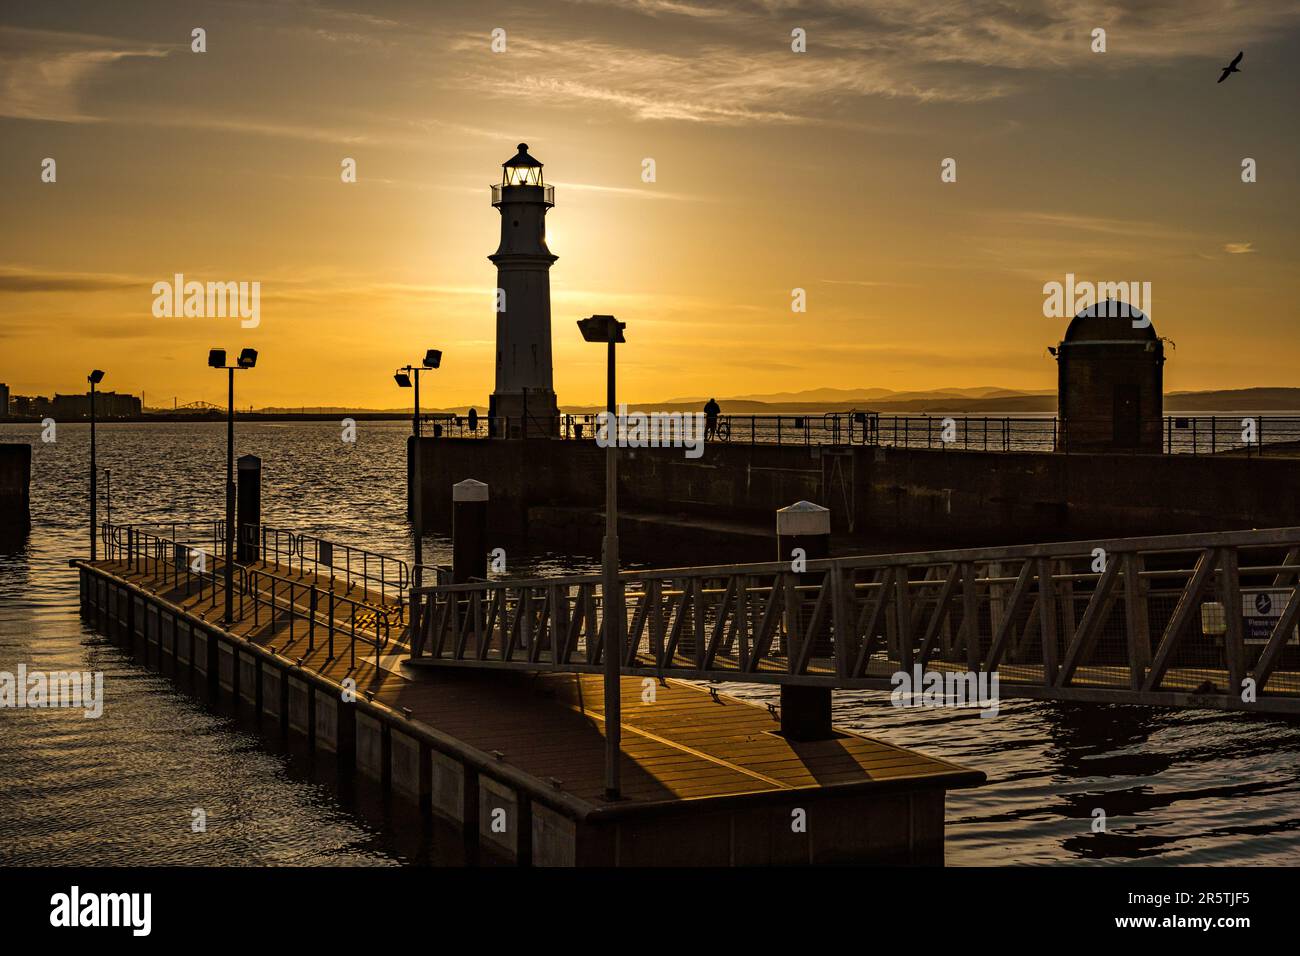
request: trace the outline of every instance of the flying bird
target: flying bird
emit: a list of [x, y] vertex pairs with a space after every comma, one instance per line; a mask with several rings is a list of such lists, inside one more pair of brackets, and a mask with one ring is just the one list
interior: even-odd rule
[[1240, 51], [1227, 67], [1223, 68], [1222, 73], [1217, 82], [1221, 83], [1232, 73], [1240, 72], [1238, 65], [1244, 56], [1244, 51]]

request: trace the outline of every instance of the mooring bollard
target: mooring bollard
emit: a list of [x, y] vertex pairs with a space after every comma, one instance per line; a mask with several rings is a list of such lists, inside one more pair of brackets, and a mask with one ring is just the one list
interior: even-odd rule
[[0, 532], [6, 531], [23, 534], [30, 530], [30, 507], [31, 445], [24, 443], [0, 444]]
[[237, 464], [237, 515], [236, 560], [240, 563], [256, 562], [259, 558], [258, 530], [260, 522], [261, 459], [250, 454], [239, 457]]
[[453, 486], [452, 532], [453, 542], [452, 583], [466, 583], [473, 579], [485, 579], [487, 575], [487, 512], [489, 496], [489, 485], [473, 479], [466, 479]]
[[[830, 557], [830, 510], [806, 500], [776, 511], [778, 561], [789, 564], [799, 583], [820, 583], [821, 576], [798, 572], [807, 562]], [[831, 720], [831, 689], [827, 687], [781, 684], [780, 710], [781, 732], [787, 739], [802, 741], [829, 739], [834, 736]], [[793, 638], [787, 641], [786, 652], [792, 656], [799, 654], [804, 641], [813, 641], [812, 654], [824, 654], [830, 652], [827, 643], [817, 635], [800, 633], [807, 622], [797, 606], [785, 608], [786, 633]], [[797, 593], [791, 588], [787, 593]]]

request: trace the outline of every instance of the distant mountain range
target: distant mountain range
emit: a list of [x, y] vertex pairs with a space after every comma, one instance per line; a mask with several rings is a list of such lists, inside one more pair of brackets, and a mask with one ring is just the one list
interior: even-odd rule
[[[834, 411], [869, 410], [892, 414], [919, 413], [952, 413], [1013, 415], [1019, 413], [1051, 413], [1057, 410], [1056, 390], [1027, 391], [994, 387], [978, 387], [899, 391], [882, 388], [846, 389], [820, 388], [794, 392], [762, 393], [715, 397], [724, 414], [803, 414]], [[1262, 387], [1242, 389], [1167, 392], [1164, 407], [1165, 413], [1251, 412], [1300, 412], [1300, 387]], [[309, 416], [358, 415], [399, 418], [410, 416], [410, 408], [366, 409], [333, 406], [257, 408], [257, 415]], [[629, 406], [640, 410], [699, 411], [710, 396], [689, 396], [649, 402], [629, 402]], [[601, 411], [602, 405], [564, 405], [563, 412], [585, 414]], [[439, 413], [465, 414], [468, 406], [421, 409], [426, 414]], [[170, 409], [147, 409], [146, 413], [172, 414]], [[480, 415], [486, 415], [486, 402], [477, 406]]]
[[[870, 410], [893, 414], [916, 413], [982, 413], [1004, 415], [1020, 413], [1051, 413], [1057, 410], [1056, 390], [1028, 391], [991, 387], [906, 391], [895, 391], [883, 388], [861, 389], [812, 389], [808, 391], [715, 397], [723, 412], [735, 414], [807, 413], [852, 410]], [[1300, 388], [1268, 387], [1245, 389], [1171, 392], [1165, 395], [1164, 410], [1168, 413], [1182, 413], [1250, 411], [1300, 411]], [[636, 408], [663, 411], [698, 410], [708, 401], [707, 397], [674, 398], [663, 402], [637, 404]], [[565, 411], [580, 413], [599, 411], [599, 406], [566, 406]]]

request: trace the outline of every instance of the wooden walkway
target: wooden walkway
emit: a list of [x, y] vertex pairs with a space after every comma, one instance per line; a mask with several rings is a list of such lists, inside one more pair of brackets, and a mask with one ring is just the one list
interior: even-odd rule
[[[319, 622], [311, 639], [305, 621], [298, 619], [290, 640], [288, 614], [280, 613], [273, 629], [264, 605], [255, 624], [248, 600], [244, 615], [225, 629], [339, 685], [348, 676], [356, 681], [358, 693], [405, 714], [409, 719], [455, 739], [592, 806], [604, 803], [604, 701], [600, 676], [575, 673], [538, 673], [407, 667], [404, 663], [409, 650], [394, 640], [380, 652], [377, 669], [373, 649], [358, 642], [353, 666], [348, 633], [340, 621], [332, 660]], [[780, 724], [766, 709], [682, 681], [650, 681], [654, 699], [648, 703], [646, 678], [628, 677], [622, 681], [622, 774], [624, 801], [640, 804], [831, 788], [844, 793], [878, 789], [953, 788], [982, 783], [984, 774], [852, 733], [819, 742], [791, 742], [776, 734]], [[196, 618], [216, 625], [224, 607], [221, 589], [185, 594], [185, 586], [114, 560], [90, 565], [154, 595]]]

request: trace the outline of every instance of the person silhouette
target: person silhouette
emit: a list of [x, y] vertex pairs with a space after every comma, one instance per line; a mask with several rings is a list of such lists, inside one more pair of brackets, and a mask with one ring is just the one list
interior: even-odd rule
[[705, 405], [703, 411], [706, 417], [705, 440], [715, 437], [720, 407], [714, 398], [711, 397]]
[[476, 432], [478, 425], [478, 415], [477, 411], [474, 407], [470, 407], [467, 414], [468, 427], [471, 432]]

